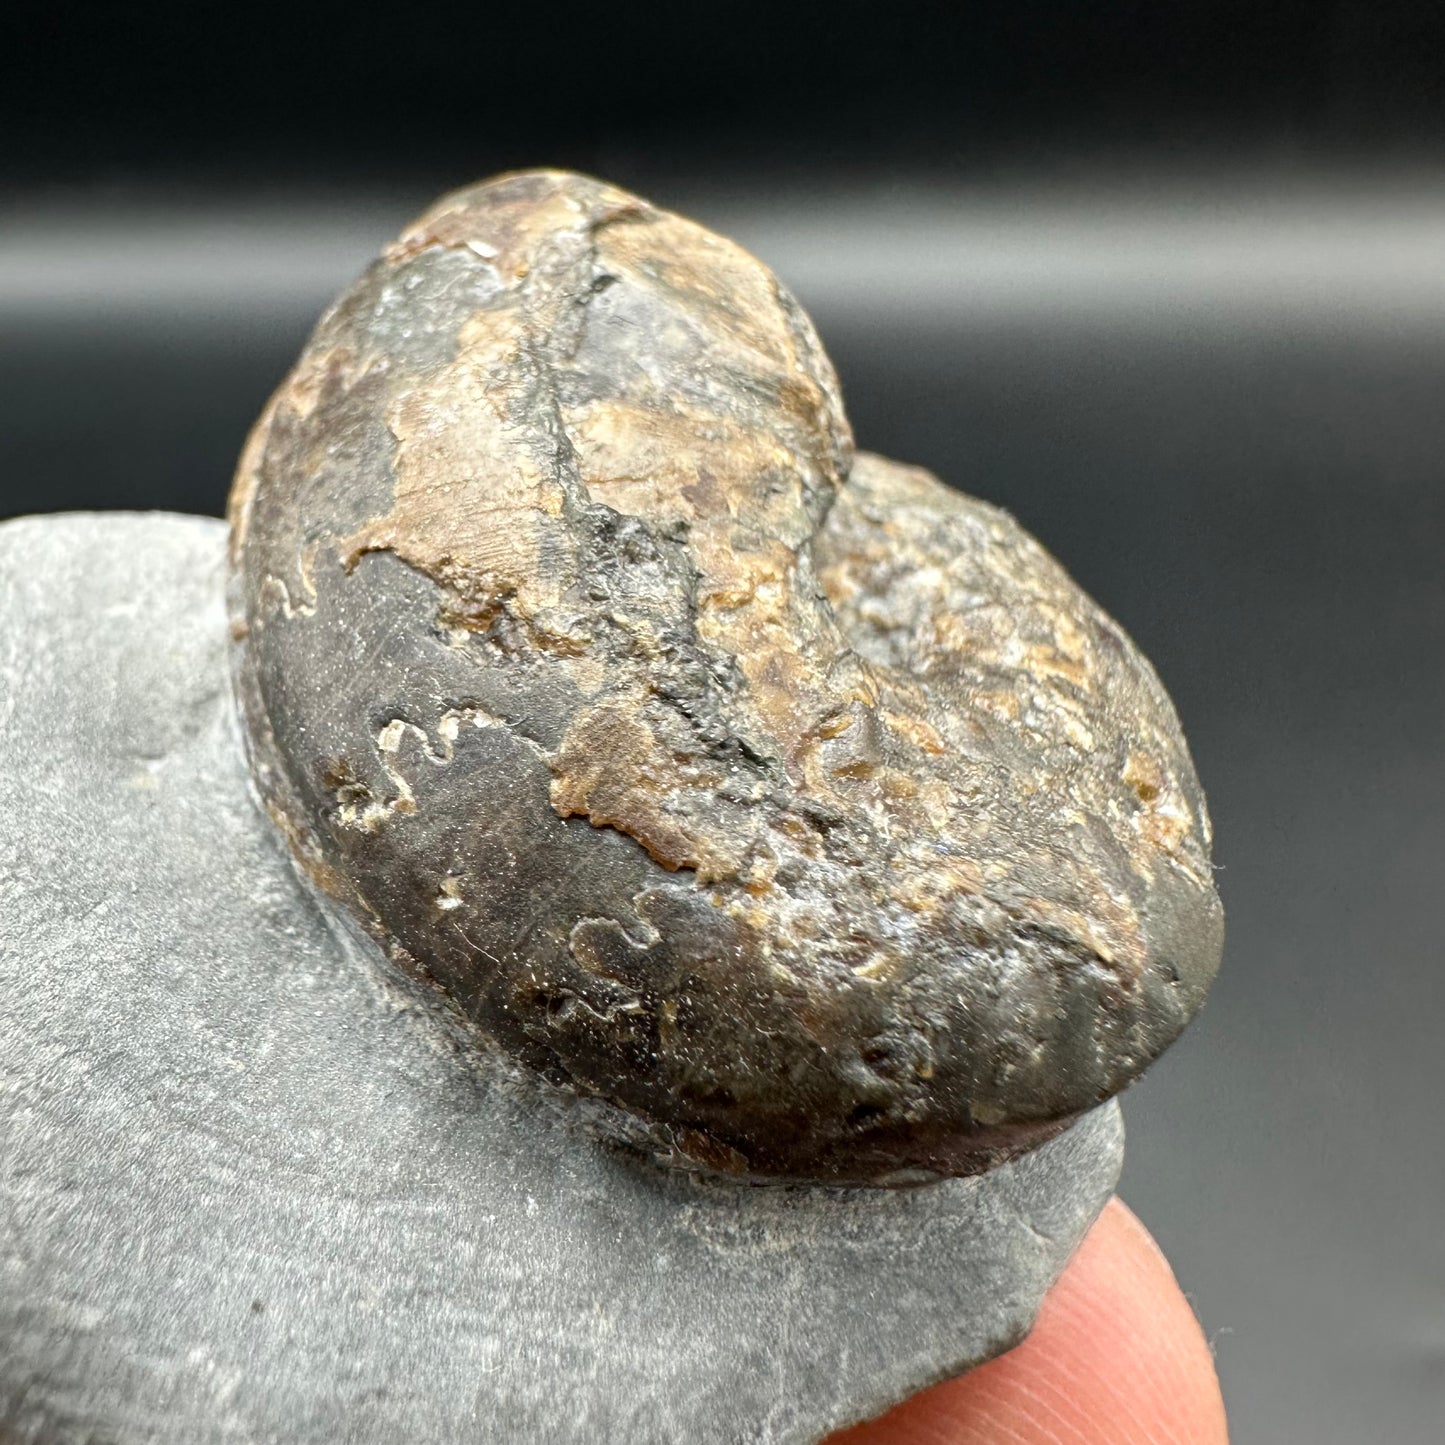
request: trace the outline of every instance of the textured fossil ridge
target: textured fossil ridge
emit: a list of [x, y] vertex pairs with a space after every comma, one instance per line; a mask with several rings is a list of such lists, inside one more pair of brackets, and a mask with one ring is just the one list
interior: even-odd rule
[[312, 879], [346, 906], [406, 971], [435, 985], [488, 1041], [558, 1083], [617, 1107], [618, 1128], [672, 1162], [762, 1179], [884, 1183], [979, 1171], [1040, 1141], [1133, 1080], [1191, 1018], [1217, 969], [1222, 934], [1204, 802], [1169, 699], [1128, 638], [1009, 516], [914, 469], [855, 452], [831, 367], [806, 316], [766, 268], [730, 242], [616, 189], [575, 175], [530, 172], [449, 195], [410, 228], [324, 318], [247, 442], [232, 499], [233, 633], [253, 767], [262, 796]]

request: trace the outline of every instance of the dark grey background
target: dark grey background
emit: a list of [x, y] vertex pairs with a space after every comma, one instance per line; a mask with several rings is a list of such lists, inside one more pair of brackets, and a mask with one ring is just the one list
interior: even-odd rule
[[543, 162], [586, 166], [730, 232], [777, 267], [809, 306], [838, 365], [859, 440], [1012, 508], [1137, 637], [1175, 696], [1211, 800], [1230, 931], [1224, 973], [1205, 1016], [1125, 1104], [1132, 1137], [1123, 1191], [1164, 1245], [1215, 1346], [1236, 1441], [1433, 1444], [1445, 1437], [1444, 962], [1437, 919], [1445, 883], [1445, 116], [1438, 70], [1445, 30], [1439, 7], [1381, 4], [1117, 6], [981, 5], [946, 23], [929, 7], [835, 5], [685, 15], [558, 8], [370, 15], [357, 10], [249, 8], [192, 31], [169, 4], [99, 18], [63, 8], [9, 13], [0, 104], [0, 515], [84, 506], [219, 511], [242, 435], [323, 305], [434, 191], [505, 166]]

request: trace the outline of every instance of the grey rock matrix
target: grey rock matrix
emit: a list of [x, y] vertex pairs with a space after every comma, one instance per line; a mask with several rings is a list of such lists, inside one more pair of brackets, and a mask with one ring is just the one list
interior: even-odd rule
[[1043, 1294], [1114, 1187], [1123, 1134], [1112, 1104], [1036, 1152], [985, 1176], [904, 1191], [749, 1188], [652, 1171], [597, 1143], [557, 1093], [487, 1058], [468, 1057], [371, 956], [335, 938], [296, 879], [283, 846], [250, 797], [228, 689], [222, 597], [225, 530], [215, 521], [158, 515], [27, 519], [0, 527], [0, 1192], [0, 1438], [10, 1442], [515, 1442], [696, 1442], [808, 1442], [1002, 1350], [1025, 1333]]

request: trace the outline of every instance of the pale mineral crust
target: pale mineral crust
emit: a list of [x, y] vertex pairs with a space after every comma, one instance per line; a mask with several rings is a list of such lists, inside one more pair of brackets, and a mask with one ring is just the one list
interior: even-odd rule
[[239, 685], [259, 789], [311, 878], [344, 904], [405, 970], [435, 985], [485, 1040], [564, 1087], [616, 1107], [619, 1130], [671, 1161], [758, 1179], [888, 1182], [978, 1171], [1038, 1142], [1132, 1081], [1189, 1021], [1217, 969], [1222, 933], [1204, 801], [1167, 695], [1127, 637], [1004, 512], [952, 492], [926, 473], [854, 452], [832, 370], [807, 318], [768, 270], [731, 243], [615, 189], [578, 176], [533, 172], [455, 192], [422, 217], [327, 315], [251, 436], [233, 493], [233, 617]]

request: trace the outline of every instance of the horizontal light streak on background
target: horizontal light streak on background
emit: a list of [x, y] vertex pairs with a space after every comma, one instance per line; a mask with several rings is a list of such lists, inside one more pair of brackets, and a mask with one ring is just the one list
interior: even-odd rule
[[[1338, 187], [1176, 187], [1150, 191], [881, 188], [765, 202], [694, 190], [664, 198], [742, 242], [774, 266], [820, 317], [931, 327], [998, 320], [1158, 323], [1173, 315], [1194, 327], [1211, 321], [1433, 327], [1445, 320], [1445, 181], [1432, 177], [1414, 184]], [[277, 197], [228, 205], [13, 204], [0, 208], [0, 326], [46, 320], [256, 323], [318, 312], [426, 200], [373, 194], [289, 203]]]

